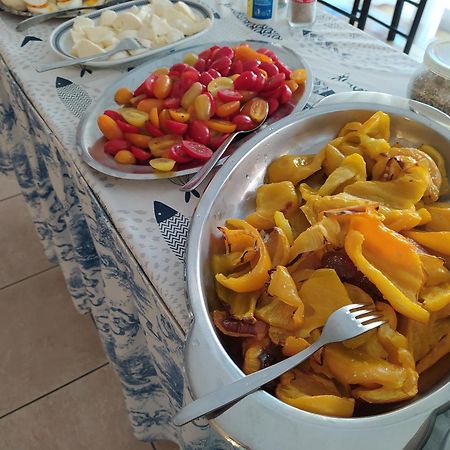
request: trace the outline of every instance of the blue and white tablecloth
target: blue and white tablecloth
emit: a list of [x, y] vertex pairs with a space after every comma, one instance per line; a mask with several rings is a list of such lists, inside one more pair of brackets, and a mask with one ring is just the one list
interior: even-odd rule
[[[60, 264], [75, 305], [80, 312], [91, 312], [108, 356], [121, 381], [134, 434], [141, 440], [172, 439], [185, 448], [229, 448], [227, 444], [212, 432], [204, 420], [179, 429], [170, 424], [170, 419], [185, 401], [189, 399], [183, 373], [182, 345], [189, 327], [190, 315], [184, 290], [183, 259], [190, 218], [204, 186], [190, 194], [181, 193], [177, 187], [184, 182], [183, 178], [143, 182], [115, 179], [98, 173], [82, 163], [75, 146], [76, 127], [83, 112], [101, 93], [104, 88], [119, 79], [127, 71], [70, 68], [39, 74], [33, 68], [44, 61], [56, 59], [48, 45], [48, 38], [56, 23], [39, 25], [22, 34], [14, 31], [18, 18], [2, 13], [0, 20], [0, 172], [14, 171], [30, 208], [36, 228], [49, 258]], [[242, 3], [225, 1], [209, 1], [216, 18], [214, 27], [193, 44], [227, 40], [264, 39], [282, 43], [306, 58], [314, 72], [314, 92], [306, 107], [335, 92], [354, 90], [380, 91], [404, 96], [409, 78], [418, 65], [412, 59], [350, 26], [341, 20], [321, 12], [314, 25], [292, 32], [282, 14], [271, 27], [247, 22]], [[442, 426], [432, 435], [433, 445], [441, 441], [446, 428]]]

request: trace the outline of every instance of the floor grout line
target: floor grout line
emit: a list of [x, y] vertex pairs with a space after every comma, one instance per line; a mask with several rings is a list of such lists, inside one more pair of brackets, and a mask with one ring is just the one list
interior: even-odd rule
[[13, 195], [12, 195], [1, 199], [0, 202], [1, 203], [3, 201], [5, 201], [22, 195], [22, 193], [18, 193]]
[[157, 450], [153, 443], [154, 442], [150, 442], [150, 444], [153, 450]]
[[47, 396], [52, 394], [83, 378], [108, 365], [109, 361], [73, 379], [58, 387], [24, 404], [1, 416], [0, 415], [0, 420], [26, 407], [42, 399]]
[[60, 267], [56, 264], [48, 268], [18, 280], [14, 282], [1, 287], [0, 286], [0, 291], [7, 288], [14, 286], [14, 285], [22, 282], [27, 280], [31, 278], [42, 274], [46, 272], [55, 268]]

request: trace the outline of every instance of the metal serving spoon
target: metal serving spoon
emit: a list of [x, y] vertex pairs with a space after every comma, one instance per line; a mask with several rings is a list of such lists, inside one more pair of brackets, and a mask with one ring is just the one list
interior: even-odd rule
[[80, 58], [76, 58], [69, 60], [65, 61], [61, 61], [44, 64], [41, 66], [34, 69], [38, 72], [43, 72], [69, 66], [86, 63], [92, 61], [106, 58], [112, 55], [121, 51], [128, 50], [134, 50], [142, 48], [142, 46], [137, 40], [130, 38], [126, 38], [119, 42], [119, 44], [113, 49], [107, 52], [101, 53], [88, 57]]
[[268, 113], [268, 109], [263, 119], [257, 124], [252, 128], [248, 130], [239, 130], [232, 133], [230, 135], [220, 146], [217, 150], [215, 150], [212, 156], [200, 169], [190, 180], [178, 190], [186, 192], [191, 192], [200, 185], [216, 165], [235, 137], [242, 133], [249, 133], [254, 131], [261, 127], [266, 120]]

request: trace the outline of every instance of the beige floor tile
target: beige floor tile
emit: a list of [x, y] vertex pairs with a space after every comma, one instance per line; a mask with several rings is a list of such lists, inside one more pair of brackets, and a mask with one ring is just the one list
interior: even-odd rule
[[154, 441], [153, 444], [156, 450], [179, 450], [179, 446], [173, 442], [169, 441]]
[[0, 173], [0, 201], [8, 197], [12, 197], [13, 196], [22, 193], [19, 186], [14, 175], [10, 173], [7, 175]]
[[106, 366], [22, 409], [0, 420], [0, 450], [7, 450], [151, 450], [151, 446], [137, 440], [132, 434], [129, 424], [121, 391], [118, 380], [110, 366]]
[[106, 362], [106, 358], [100, 343], [99, 337], [89, 316], [83, 316], [76, 312], [68, 293], [60, 269], [56, 267], [12, 286], [0, 290], [0, 416], [82, 375]]
[[1, 244], [0, 257], [0, 288], [18, 281], [52, 266], [44, 254], [42, 246], [38, 238], [28, 210], [25, 202], [22, 196], [18, 196], [0, 201], [0, 240]]

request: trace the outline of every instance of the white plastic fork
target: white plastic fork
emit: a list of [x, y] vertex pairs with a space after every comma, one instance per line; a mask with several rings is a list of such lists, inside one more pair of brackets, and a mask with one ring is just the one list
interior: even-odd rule
[[382, 316], [374, 309], [362, 304], [351, 304], [334, 311], [329, 317], [318, 340], [302, 351], [272, 366], [266, 368], [220, 388], [198, 399], [181, 409], [173, 419], [175, 425], [180, 426], [213, 412], [239, 400], [257, 390], [262, 386], [280, 376], [284, 373], [301, 363], [326, 344], [343, 341], [357, 336], [363, 333], [378, 327], [387, 321], [378, 319]]

